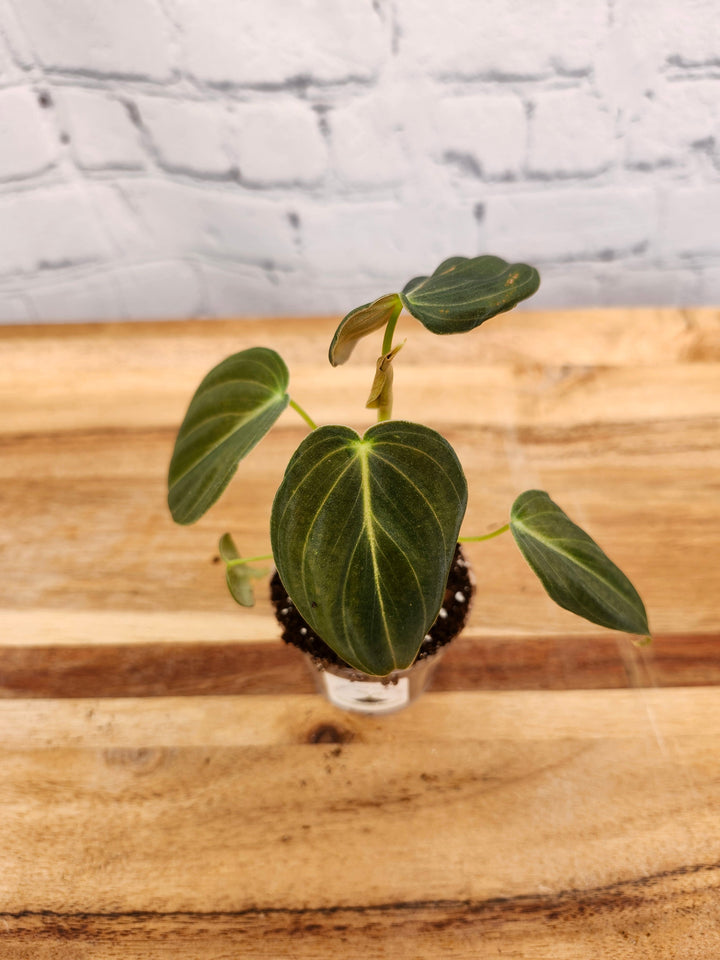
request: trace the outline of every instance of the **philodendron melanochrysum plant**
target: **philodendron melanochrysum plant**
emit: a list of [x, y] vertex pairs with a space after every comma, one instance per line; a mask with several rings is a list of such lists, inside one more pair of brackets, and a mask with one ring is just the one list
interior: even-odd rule
[[378, 421], [362, 435], [343, 425], [318, 426], [288, 393], [289, 371], [277, 351], [257, 346], [230, 356], [209, 372], [198, 387], [179, 431], [169, 470], [169, 505], [174, 519], [183, 525], [196, 521], [215, 503], [233, 476], [241, 459], [263, 438], [289, 404], [306, 422], [310, 431], [291, 458], [274, 499], [270, 522], [272, 556], [241, 558], [229, 533], [221, 538], [220, 549], [231, 594], [241, 605], [253, 604], [251, 579], [261, 573], [249, 564], [272, 557], [287, 593], [312, 630], [350, 666], [380, 678], [412, 664], [440, 609], [457, 541], [488, 539], [509, 529], [526, 561], [555, 603], [594, 623], [644, 637], [649, 633], [644, 605], [629, 579], [544, 491], [527, 490], [514, 501], [507, 524], [485, 536], [459, 538], [467, 500], [467, 483], [456, 453], [444, 437], [423, 424], [392, 419], [393, 361], [402, 344], [393, 345], [396, 322], [403, 308], [434, 334], [466, 333], [533, 294], [540, 284], [537, 270], [525, 264], [510, 264], [493, 255], [473, 258], [453, 257], [443, 262], [432, 275], [413, 278], [402, 290], [352, 310], [341, 322], [330, 345], [329, 360], [334, 367], [347, 361], [358, 339], [383, 329], [382, 347], [367, 405], [378, 410]]

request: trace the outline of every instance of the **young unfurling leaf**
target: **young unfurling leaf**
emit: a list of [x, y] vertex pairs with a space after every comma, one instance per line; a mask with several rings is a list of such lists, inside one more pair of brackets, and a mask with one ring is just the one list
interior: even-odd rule
[[329, 349], [329, 361], [334, 366], [341, 365], [348, 360], [357, 342], [362, 338], [383, 327], [396, 318], [402, 309], [402, 303], [398, 294], [394, 293], [379, 298], [372, 302], [354, 309], [343, 318], [335, 333]]
[[368, 399], [366, 403], [366, 408], [379, 410], [379, 421], [389, 419], [392, 411], [392, 398], [393, 370], [392, 361], [404, 344], [404, 341], [389, 352], [378, 358], [376, 365], [376, 371]]

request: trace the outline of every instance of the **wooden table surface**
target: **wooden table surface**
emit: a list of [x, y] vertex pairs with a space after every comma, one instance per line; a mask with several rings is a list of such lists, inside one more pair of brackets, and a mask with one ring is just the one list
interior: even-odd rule
[[323, 319], [17, 327], [0, 329], [0, 958], [48, 958], [300, 958], [698, 958], [720, 958], [720, 312], [708, 309], [509, 313], [465, 337], [434, 339], [410, 319], [399, 326], [408, 343], [396, 362], [396, 415], [434, 425], [455, 445], [469, 477], [470, 503], [463, 533], [483, 533], [504, 522], [513, 497], [528, 486], [546, 488], [632, 578], [646, 600], [655, 641], [648, 649], [583, 622], [552, 606], [506, 536], [467, 548], [479, 584], [469, 627], [447, 654], [432, 690], [407, 711], [379, 719], [341, 713], [317, 697], [300, 656], [281, 643], [263, 586], [253, 611], [239, 610], [227, 595], [215, 548], [220, 534], [230, 529], [244, 554], [267, 552], [269, 508], [279, 477], [306, 427], [290, 409], [245, 463], [223, 501], [193, 528], [174, 527], [165, 506], [165, 476], [175, 431], [198, 380], [213, 363], [247, 345], [275, 345], [291, 367], [291, 394], [320, 422], [372, 423], [364, 407], [377, 345], [362, 344], [347, 369], [330, 369], [325, 356], [334, 321]]

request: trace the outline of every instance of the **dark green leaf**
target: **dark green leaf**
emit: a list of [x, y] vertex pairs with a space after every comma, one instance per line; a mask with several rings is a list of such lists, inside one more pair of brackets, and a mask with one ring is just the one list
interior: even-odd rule
[[594, 623], [613, 629], [641, 635], [650, 633], [642, 600], [629, 580], [592, 539], [563, 512], [544, 491], [529, 490], [519, 496], [512, 507], [510, 525], [512, 533], [525, 559], [541, 581], [550, 597], [560, 606]]
[[288, 371], [283, 361], [275, 351], [258, 347], [239, 352], [223, 361], [209, 372], [196, 391], [177, 436], [168, 475], [168, 503], [175, 522], [186, 524], [196, 522], [219, 497], [233, 476], [240, 461], [268, 431], [288, 404]]
[[344, 661], [369, 674], [380, 676], [411, 665], [440, 608], [467, 499], [466, 482], [455, 452], [443, 437], [425, 426], [399, 421], [388, 421], [372, 426], [362, 438], [347, 426], [325, 426], [306, 437], [291, 459], [273, 505], [271, 523], [272, 548], [280, 578], [304, 619]]
[[385, 326], [392, 319], [399, 314], [402, 308], [402, 303], [398, 294], [394, 293], [379, 298], [372, 302], [354, 309], [343, 318], [335, 333], [329, 349], [329, 359], [331, 364], [335, 366], [345, 363], [349, 358], [357, 342], [363, 337]]
[[447, 259], [429, 276], [416, 277], [407, 284], [400, 295], [403, 306], [431, 332], [438, 334], [461, 333], [472, 329], [497, 314], [507, 311], [537, 291], [540, 281], [536, 268], [520, 263], [510, 264], [498, 257], [486, 255], [474, 258], [454, 257]]

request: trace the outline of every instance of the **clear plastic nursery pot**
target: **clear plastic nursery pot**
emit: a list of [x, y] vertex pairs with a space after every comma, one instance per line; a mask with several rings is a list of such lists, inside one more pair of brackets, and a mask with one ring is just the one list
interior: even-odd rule
[[417, 661], [408, 669], [394, 672], [382, 679], [361, 673], [351, 667], [320, 663], [308, 654], [306, 658], [313, 675], [317, 691], [336, 707], [353, 712], [378, 715], [391, 713], [410, 705], [420, 696], [429, 685], [433, 674], [444, 652], [444, 648], [439, 648], [435, 653]]
[[271, 597], [277, 618], [283, 628], [283, 640], [301, 649], [313, 676], [317, 691], [338, 708], [359, 713], [377, 715], [388, 714], [409, 706], [427, 689], [447, 646], [460, 632], [466, 623], [474, 590], [474, 580], [469, 566], [458, 546], [454, 557], [442, 606], [435, 622], [424, 639], [415, 662], [407, 669], [396, 671], [382, 678], [365, 674], [347, 665], [313, 632], [294, 606], [276, 572], [271, 582]]

